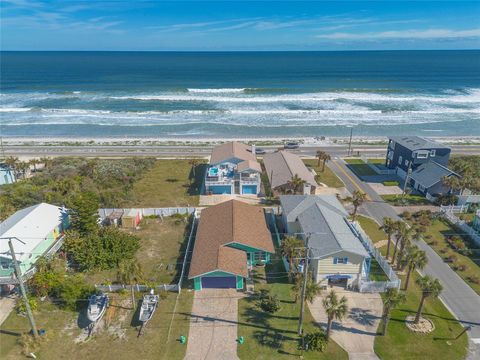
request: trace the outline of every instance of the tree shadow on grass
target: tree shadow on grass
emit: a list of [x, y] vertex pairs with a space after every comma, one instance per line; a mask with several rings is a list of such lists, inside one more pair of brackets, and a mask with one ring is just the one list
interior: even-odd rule
[[204, 178], [208, 165], [209, 164], [203, 163], [196, 165], [194, 171], [193, 168], [190, 171], [189, 178], [190, 184], [188, 185], [188, 189], [187, 191], [189, 195], [200, 195], [202, 190], [203, 182]]

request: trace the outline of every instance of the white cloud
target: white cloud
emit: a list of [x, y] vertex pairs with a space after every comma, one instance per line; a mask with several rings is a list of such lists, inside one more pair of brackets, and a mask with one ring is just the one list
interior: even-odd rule
[[474, 28], [476, 29], [460, 30], [443, 29], [407, 30], [375, 32], [359, 33], [345, 33], [339, 32], [315, 35], [315, 37], [320, 39], [337, 40], [367, 40], [390, 39], [450, 39], [465, 38], [480, 37], [480, 28]]

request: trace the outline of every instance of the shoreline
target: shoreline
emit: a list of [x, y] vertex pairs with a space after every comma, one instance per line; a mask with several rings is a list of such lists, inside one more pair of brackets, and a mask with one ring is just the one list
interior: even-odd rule
[[[88, 146], [92, 145], [115, 146], [172, 146], [177, 144], [183, 146], [194, 145], [192, 146], [211, 145], [227, 141], [236, 141], [250, 143], [255, 143], [260, 146], [278, 145], [290, 141], [297, 141], [304, 145], [332, 146], [349, 144], [349, 136], [335, 137], [300, 137], [296, 136], [288, 137], [274, 137], [270, 136], [246, 137], [177, 137], [85, 137], [74, 136], [70, 137], [61, 136], [43, 137], [21, 136], [9, 136], [1, 138], [4, 146], [26, 146], [30, 145], [43, 146]], [[427, 138], [433, 139], [445, 144], [456, 145], [480, 145], [480, 136], [428, 136]], [[352, 136], [352, 145], [380, 145], [387, 144], [388, 136]]]

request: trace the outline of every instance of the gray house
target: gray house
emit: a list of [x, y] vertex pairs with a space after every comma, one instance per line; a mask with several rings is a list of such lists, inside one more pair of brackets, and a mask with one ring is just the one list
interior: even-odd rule
[[367, 279], [369, 274], [371, 261], [370, 256], [348, 221], [348, 213], [336, 197], [332, 195], [317, 196], [313, 195], [289, 195], [280, 197], [284, 225], [288, 234], [295, 234], [305, 240], [308, 235], [312, 258], [310, 264], [315, 281], [325, 286], [333, 284], [348, 287], [359, 287], [362, 279]]
[[441, 194], [445, 194], [451, 191], [449, 187], [445, 185], [442, 180], [445, 177], [452, 177], [450, 176], [460, 177], [461, 176], [446, 167], [434, 161], [430, 161], [417, 167], [415, 171], [412, 172], [409, 181], [410, 186], [427, 197], [428, 198], [437, 196]]
[[435, 141], [417, 136], [400, 136], [396, 137], [390, 137], [387, 151], [386, 162], [385, 164], [388, 168], [396, 170], [398, 175], [404, 180], [409, 168], [410, 167], [413, 172], [420, 166], [433, 160], [437, 163], [444, 166], [448, 166], [451, 149], [448, 147]]

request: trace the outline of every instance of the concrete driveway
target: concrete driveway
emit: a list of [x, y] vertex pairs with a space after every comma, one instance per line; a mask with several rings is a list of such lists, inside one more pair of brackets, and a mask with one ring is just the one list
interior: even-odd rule
[[190, 329], [189, 333], [185, 360], [209, 359], [216, 360], [238, 359], [237, 354], [237, 329], [238, 307], [238, 299], [244, 295], [233, 289], [205, 289], [200, 291], [195, 292], [190, 323]]
[[[379, 294], [364, 294], [356, 292], [344, 290], [340, 288], [333, 288], [339, 297], [345, 296], [347, 298], [349, 313], [342, 322], [333, 321], [331, 337], [343, 348], [348, 352], [350, 360], [371, 359], [379, 359], [374, 352], [374, 341], [376, 332], [380, 321], [383, 308], [383, 304]], [[322, 295], [316, 298], [313, 304], [308, 304], [315, 321], [319, 323], [326, 328], [327, 321], [327, 317], [322, 304], [322, 299], [328, 293], [323, 291]]]

